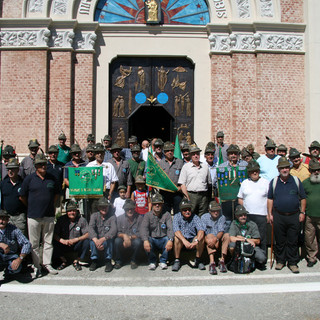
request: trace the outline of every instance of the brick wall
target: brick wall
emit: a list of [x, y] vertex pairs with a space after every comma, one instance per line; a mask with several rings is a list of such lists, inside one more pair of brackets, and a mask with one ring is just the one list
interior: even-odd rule
[[46, 103], [46, 83], [47, 55], [46, 51], [25, 51], [1, 51], [1, 73], [0, 85], [1, 89], [0, 104], [0, 113], [1, 119], [0, 136], [4, 141], [5, 145], [10, 144], [15, 145], [18, 153], [28, 153], [27, 147], [29, 139], [37, 138], [43, 148], [45, 143]]
[[280, 2], [281, 10], [281, 20], [282, 22], [295, 23], [303, 23], [304, 21], [304, 9], [303, 11], [304, 4], [304, 0], [281, 0]]
[[212, 101], [212, 109], [211, 116], [212, 120], [211, 137], [212, 141], [214, 141], [217, 132], [221, 130], [225, 133], [226, 138], [232, 137], [232, 132], [230, 124], [232, 121], [232, 99], [231, 101], [232, 93], [232, 58], [228, 55], [212, 55], [211, 59], [212, 75], [211, 85]]
[[264, 152], [265, 136], [269, 136], [278, 144], [282, 143], [289, 147], [296, 147], [299, 151], [304, 151], [305, 139], [305, 122], [304, 55], [280, 54], [233, 54], [232, 56], [212, 55], [212, 140], [218, 130], [224, 130], [226, 143], [236, 143], [241, 148], [249, 143], [254, 143], [258, 152]]
[[258, 54], [257, 59], [257, 110], [258, 118], [257, 138], [260, 151], [265, 142], [265, 134], [274, 140], [278, 144], [284, 143], [288, 147], [295, 147], [300, 151], [304, 151], [305, 141], [305, 98], [304, 75], [304, 55], [282, 54]]
[[[93, 123], [95, 121], [93, 118], [93, 53], [76, 53], [75, 72], [75, 80], [74, 103], [74, 136], [83, 149], [87, 144], [87, 139], [86, 141], [87, 134], [94, 132]], [[106, 103], [106, 109], [107, 107], [107, 101]]]
[[58, 135], [63, 131], [67, 137], [67, 145], [70, 141], [70, 120], [71, 98], [71, 85], [72, 53], [67, 51], [60, 52], [58, 51], [52, 51], [50, 55], [50, 82], [49, 105], [49, 141], [48, 145], [57, 144], [58, 142]]
[[[2, 17], [5, 18], [20, 18], [22, 17], [23, 9], [23, 4], [24, 0], [2, 0]], [[1, 6], [1, 1], [0, 4]]]

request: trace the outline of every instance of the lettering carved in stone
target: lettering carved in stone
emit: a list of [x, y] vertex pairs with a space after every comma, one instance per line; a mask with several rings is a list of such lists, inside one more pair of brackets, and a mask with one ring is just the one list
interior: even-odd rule
[[65, 15], [67, 10], [67, 8], [68, 0], [55, 0], [53, 3], [53, 13], [56, 15]]
[[79, 11], [80, 14], [85, 14], [89, 15], [90, 11], [91, 4], [91, 0], [82, 0], [80, 4]]
[[227, 18], [227, 14], [225, 5], [224, 0], [213, 0], [214, 2], [214, 4], [216, 12], [216, 16], [219, 18]]
[[29, 5], [29, 12], [35, 13], [38, 12], [42, 12], [43, 10], [43, 0], [30, 0]]
[[260, 0], [260, 4], [261, 16], [264, 17], [273, 17], [274, 15], [273, 5], [273, 1], [271, 0]]
[[236, 0], [236, 1], [238, 8], [238, 13], [240, 18], [250, 18], [250, 5], [249, 0]]

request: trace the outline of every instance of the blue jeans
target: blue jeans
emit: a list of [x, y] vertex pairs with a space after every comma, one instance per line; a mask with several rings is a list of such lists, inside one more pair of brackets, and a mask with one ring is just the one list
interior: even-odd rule
[[[106, 260], [110, 260], [112, 259], [113, 247], [113, 239], [109, 239], [103, 242], [104, 252], [104, 257]], [[91, 260], [98, 260], [99, 256], [99, 251], [96, 247], [95, 243], [91, 240], [90, 239]]]
[[6, 271], [10, 274], [15, 274], [20, 272], [22, 268], [22, 264], [21, 263], [17, 270], [13, 270], [11, 266], [12, 265], [12, 261], [18, 258], [18, 255], [16, 254], [5, 254], [1, 252], [0, 253], [0, 266], [8, 269]]
[[149, 253], [147, 253], [149, 263], [156, 263], [157, 261], [157, 256], [155, 253], [156, 250], [159, 250], [161, 253], [160, 259], [160, 263], [166, 263], [168, 259], [168, 254], [169, 254], [165, 247], [168, 241], [169, 240], [167, 236], [166, 237], [160, 238], [155, 238], [149, 237], [149, 239], [148, 239], [151, 246], [151, 249]]

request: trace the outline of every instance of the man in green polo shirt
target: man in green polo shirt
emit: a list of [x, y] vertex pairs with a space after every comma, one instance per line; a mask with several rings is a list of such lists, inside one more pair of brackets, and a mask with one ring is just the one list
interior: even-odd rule
[[303, 181], [303, 186], [305, 190], [307, 197], [306, 214], [305, 231], [305, 243], [307, 254], [307, 261], [308, 259], [307, 267], [313, 267], [317, 262], [317, 254], [319, 249], [318, 244], [317, 233], [320, 234], [320, 205], [319, 207], [320, 199], [320, 163], [312, 158], [309, 163], [309, 169], [311, 176], [307, 179]]

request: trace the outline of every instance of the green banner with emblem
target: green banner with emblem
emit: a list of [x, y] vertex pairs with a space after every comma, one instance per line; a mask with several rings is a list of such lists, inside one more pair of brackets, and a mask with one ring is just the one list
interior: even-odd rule
[[217, 168], [217, 181], [219, 193], [219, 197], [221, 201], [228, 201], [237, 199], [237, 197], [240, 187], [241, 183], [247, 178], [247, 172], [246, 168], [241, 168], [237, 167], [231, 168], [223, 167]]
[[79, 168], [72, 167], [68, 167], [69, 189], [69, 193], [70, 197], [81, 198], [98, 198], [103, 196], [103, 186], [104, 182], [103, 175], [103, 167], [77, 167]]
[[150, 187], [156, 188], [171, 192], [175, 192], [179, 189], [177, 187], [163, 170], [157, 163], [152, 154], [149, 151], [148, 156], [147, 166], [146, 181], [146, 185]]

